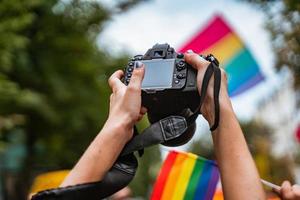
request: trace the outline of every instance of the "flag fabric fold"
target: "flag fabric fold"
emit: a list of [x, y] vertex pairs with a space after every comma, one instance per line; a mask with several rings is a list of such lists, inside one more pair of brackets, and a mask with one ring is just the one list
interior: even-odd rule
[[151, 196], [151, 200], [209, 200], [213, 199], [216, 187], [219, 180], [219, 171], [215, 162], [199, 157], [195, 154], [175, 151], [170, 151], [162, 167], [156, 182]]
[[199, 31], [187, 42], [180, 48], [179, 47], [179, 52], [184, 52], [190, 49], [197, 53], [204, 54], [213, 54], [219, 60], [220, 64], [225, 70], [228, 76], [228, 88], [230, 96], [234, 96], [239, 94], [247, 90], [252, 87], [261, 82], [264, 78], [259, 66], [251, 53], [239, 36], [238, 36], [223, 18], [222, 16], [216, 15], [204, 28]]

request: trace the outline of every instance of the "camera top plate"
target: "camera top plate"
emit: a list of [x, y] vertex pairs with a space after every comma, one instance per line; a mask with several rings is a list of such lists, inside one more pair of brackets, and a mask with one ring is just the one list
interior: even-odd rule
[[[136, 66], [136, 61], [140, 61], [145, 64], [146, 68], [145, 76], [142, 87], [142, 90], [148, 93], [155, 93], [159, 91], [170, 89], [172, 90], [177, 89], [181, 89], [185, 87], [187, 80], [188, 73], [187, 72], [187, 64], [184, 60], [184, 55], [180, 53], [177, 54], [174, 49], [168, 45], [164, 44], [156, 44], [153, 48], [148, 50], [145, 55], [138, 55], [133, 57], [128, 63], [125, 69], [125, 73], [124, 82], [127, 86], [129, 84], [133, 71]], [[152, 82], [148, 80], [152, 79]]]

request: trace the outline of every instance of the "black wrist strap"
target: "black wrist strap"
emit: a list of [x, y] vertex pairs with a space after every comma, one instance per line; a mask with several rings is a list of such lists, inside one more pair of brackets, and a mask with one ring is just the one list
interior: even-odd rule
[[217, 67], [214, 66], [214, 98], [213, 96], [214, 100], [215, 115], [214, 124], [211, 126], [210, 131], [213, 131], [218, 127], [220, 118], [220, 113], [219, 96], [221, 84], [221, 70]]
[[195, 121], [197, 117], [201, 110], [202, 105], [206, 96], [207, 90], [209, 83], [210, 79], [214, 73], [214, 92], [213, 96], [214, 102], [214, 112], [215, 116], [214, 123], [210, 128], [210, 131], [213, 131], [218, 127], [220, 118], [220, 114], [219, 97], [221, 82], [221, 71], [218, 65], [218, 62], [211, 62], [207, 68], [207, 69], [204, 75], [201, 88], [200, 99], [200, 103], [198, 107], [194, 112], [187, 120], [190, 124], [193, 121]]

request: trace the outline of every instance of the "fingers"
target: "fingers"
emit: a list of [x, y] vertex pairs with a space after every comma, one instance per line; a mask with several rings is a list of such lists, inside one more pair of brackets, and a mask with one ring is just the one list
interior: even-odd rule
[[145, 71], [144, 66], [141, 62], [138, 61], [137, 63], [137, 67], [134, 70], [130, 81], [128, 87], [131, 87], [136, 89], [140, 89], [142, 84], [142, 79], [143, 81]]
[[294, 194], [292, 188], [292, 187], [289, 181], [284, 181], [281, 187], [281, 190], [280, 190], [282, 198], [285, 200], [290, 200], [294, 199]]
[[186, 54], [185, 52], [184, 58], [185, 56], [185, 61], [189, 64], [196, 69], [200, 70], [201, 69], [206, 68], [210, 63], [210, 62], [201, 57], [197, 54], [189, 50]]
[[292, 189], [293, 191], [297, 198], [298, 197], [300, 200], [300, 185], [296, 185], [298, 184], [294, 185], [293, 184]]
[[146, 108], [142, 106], [139, 114], [138, 121], [140, 121], [144, 116], [147, 112], [147, 108]]
[[136, 121], [140, 121], [147, 112], [147, 108], [146, 108], [142, 106], [140, 110], [139, 117], [138, 115], [138, 120]]
[[120, 79], [123, 77], [124, 73], [122, 70], [117, 70], [119, 71], [114, 72], [110, 77], [108, 81], [109, 85], [113, 92], [114, 92], [121, 87], [124, 87], [124, 85], [121, 81]]
[[142, 114], [143, 115], [147, 113], [147, 108], [142, 106], [140, 110], [140, 114]]
[[139, 114], [137, 121], [140, 121], [143, 117], [145, 115]]

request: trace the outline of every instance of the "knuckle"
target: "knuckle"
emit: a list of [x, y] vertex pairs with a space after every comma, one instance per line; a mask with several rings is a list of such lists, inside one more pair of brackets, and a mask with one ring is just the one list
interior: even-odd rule
[[133, 76], [138, 77], [138, 78], [142, 76], [142, 70], [138, 69], [135, 69], [133, 72]]
[[194, 54], [192, 55], [190, 55], [190, 61], [192, 65], [198, 65], [200, 63], [198, 59], [198, 55]]
[[198, 55], [195, 55], [195, 61], [194, 61], [197, 68], [200, 69], [207, 68], [208, 65], [209, 67], [210, 62], [202, 58]]
[[192, 60], [197, 58], [198, 56], [198, 55], [194, 53], [190, 55], [190, 57]]
[[111, 76], [108, 80], [109, 85], [111, 86], [113, 83], [113, 77]]
[[128, 112], [128, 118], [132, 119], [134, 122], [136, 120], [138, 116], [137, 115], [136, 113], [132, 112]]
[[139, 91], [139, 88], [137, 86], [133, 85], [129, 85], [127, 89], [127, 91], [131, 93], [132, 92], [133, 93]]

